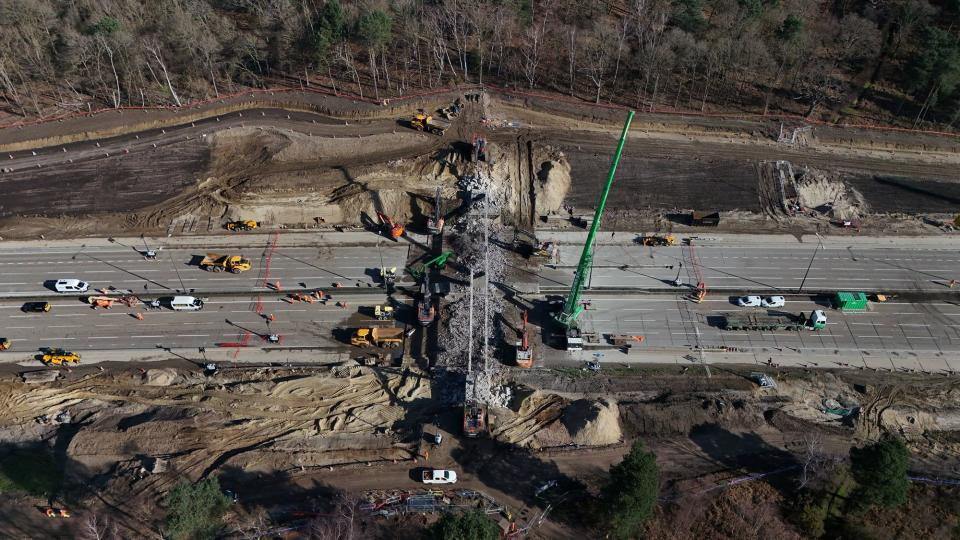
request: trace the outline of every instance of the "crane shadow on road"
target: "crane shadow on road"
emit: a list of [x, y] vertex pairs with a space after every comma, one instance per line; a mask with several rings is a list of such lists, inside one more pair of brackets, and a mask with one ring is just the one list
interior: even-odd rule
[[346, 280], [351, 280], [352, 278], [335, 272], [298, 258], [287, 254], [277, 250], [276, 254], [287, 259], [291, 260], [318, 270], [320, 270], [329, 274], [332, 276], [340, 278]]
[[162, 283], [156, 281], [145, 276], [141, 275], [117, 265], [101, 259], [87, 253], [81, 253], [80, 256], [83, 256], [95, 261], [111, 267], [145, 282], [149, 284], [152, 284], [166, 290], [172, 291], [177, 290]]

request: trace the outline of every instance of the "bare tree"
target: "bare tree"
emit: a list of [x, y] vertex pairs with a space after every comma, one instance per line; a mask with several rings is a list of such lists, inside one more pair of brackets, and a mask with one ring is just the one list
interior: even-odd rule
[[586, 74], [596, 88], [595, 103], [599, 104], [602, 90], [611, 61], [611, 55], [614, 38], [610, 33], [607, 25], [599, 20], [588, 36], [585, 51], [585, 65], [581, 70]]
[[90, 512], [85, 519], [81, 527], [80, 540], [119, 540], [119, 537], [116, 525], [108, 518], [99, 518], [97, 514]]
[[522, 68], [523, 73], [528, 82], [529, 87], [533, 88], [536, 82], [537, 72], [541, 59], [541, 51], [543, 44], [545, 32], [550, 13], [550, 3], [544, 3], [541, 6], [540, 24], [537, 24], [537, 17], [535, 13], [533, 24], [525, 31], [520, 49], [521, 53], [523, 57]]
[[97, 35], [97, 42], [100, 48], [107, 54], [115, 83], [115, 90], [111, 90], [111, 96], [114, 109], [115, 108], [119, 108], [120, 104], [121, 95], [120, 80], [117, 74], [117, 70], [114, 60], [114, 52], [113, 50], [102, 35]]
[[828, 453], [825, 449], [822, 434], [812, 430], [804, 436], [804, 449], [801, 458], [801, 470], [798, 480], [798, 487], [803, 488], [812, 483], [819, 483], [830, 477], [835, 469], [843, 462], [845, 456]]
[[168, 89], [177, 107], [182, 106], [180, 99], [174, 88], [168, 72], [167, 67], [163, 60], [159, 43], [155, 40], [149, 40], [144, 43], [145, 48], [149, 52], [160, 67], [164, 76]]
[[332, 512], [317, 517], [310, 522], [309, 529], [310, 538], [317, 540], [354, 540], [359, 521], [358, 508], [361, 500], [357, 497], [340, 492]]
[[359, 79], [359, 74], [354, 62], [353, 56], [349, 46], [344, 43], [340, 43], [336, 49], [336, 58], [339, 63], [345, 67], [348, 71], [352, 73], [353, 77], [358, 89], [359, 96], [363, 99], [363, 93], [362, 86]]
[[617, 80], [619, 73], [622, 54], [625, 42], [630, 29], [630, 19], [627, 17], [623, 17], [618, 19], [616, 24], [617, 36], [616, 54], [614, 72], [612, 78], [611, 86], [616, 87]]
[[577, 38], [578, 29], [576, 24], [568, 24], [566, 33], [568, 69], [569, 81], [569, 92], [570, 96], [574, 96], [575, 80], [575, 75], [577, 63], [577, 56], [579, 41]]
[[808, 63], [802, 70], [797, 80], [796, 85], [799, 94], [799, 98], [807, 101], [809, 105], [804, 117], [811, 118], [818, 106], [824, 103], [836, 103], [842, 100], [844, 92], [843, 85], [835, 76], [835, 65], [833, 61], [824, 59], [818, 59]]

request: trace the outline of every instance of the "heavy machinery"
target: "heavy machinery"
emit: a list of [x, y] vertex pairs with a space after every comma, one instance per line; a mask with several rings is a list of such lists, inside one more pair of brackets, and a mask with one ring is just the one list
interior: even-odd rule
[[420, 109], [413, 117], [410, 121], [410, 126], [419, 131], [426, 131], [438, 135], [443, 135], [450, 126], [451, 122], [438, 118], [436, 118]]
[[643, 246], [672, 246], [676, 244], [676, 238], [672, 235], [645, 235], [638, 238], [636, 241]]
[[471, 400], [467, 400], [464, 406], [463, 429], [464, 435], [469, 438], [475, 438], [485, 431], [486, 427], [487, 408], [484, 404]]
[[219, 272], [226, 270], [236, 274], [249, 270], [252, 266], [249, 260], [237, 255], [221, 255], [213, 253], [207, 253], [199, 264], [200, 268], [208, 271]]
[[478, 134], [474, 134], [473, 138], [471, 156], [471, 162], [488, 161], [487, 156], [487, 143], [486, 139]]
[[786, 313], [777, 313], [759, 314], [747, 312], [737, 313], [727, 313], [721, 315], [721, 328], [725, 330], [759, 330], [764, 331], [787, 330], [797, 331], [802, 330], [820, 330], [826, 327], [827, 318], [823, 310], [815, 310], [808, 316], [803, 313], [797, 315]]
[[444, 219], [442, 213], [442, 209], [441, 188], [438, 186], [436, 190], [434, 202], [434, 216], [428, 219], [427, 227], [430, 233], [433, 234], [438, 235], [442, 233], [444, 225]]
[[252, 230], [256, 229], [260, 227], [261, 223], [253, 220], [241, 220], [227, 223], [225, 226], [226, 229], [232, 231], [245, 231]]
[[4, 351], [9, 349], [10, 348], [12, 343], [11, 342], [8, 338], [0, 338], [0, 351]]
[[380, 276], [383, 282], [388, 294], [390, 294], [393, 292], [396, 281], [396, 267], [386, 268], [388, 267], [380, 267]]
[[431, 325], [435, 319], [436, 309], [433, 302], [429, 279], [429, 274], [424, 273], [421, 285], [421, 289], [417, 304], [417, 319], [419, 324], [425, 327]]
[[438, 270], [443, 270], [446, 266], [448, 259], [453, 255], [453, 251], [445, 251], [439, 255], [421, 264], [411, 267], [408, 269], [411, 276], [415, 279], [419, 280], [426, 274], [429, 269], [434, 268]]
[[357, 328], [351, 338], [351, 345], [361, 347], [377, 346], [383, 348], [397, 348], [401, 346], [403, 342], [404, 332], [402, 328], [392, 327], [375, 327], [371, 328]]
[[557, 323], [564, 331], [564, 345], [567, 350], [571, 350], [579, 344], [581, 349], [583, 341], [577, 325], [577, 321], [584, 308], [581, 304], [582, 293], [592, 266], [594, 241], [612, 184], [634, 113], [629, 110], [608, 175], [606, 183], [600, 197], [595, 213], [570, 290], [564, 304], [563, 310], [554, 316]]
[[548, 258], [552, 260], [557, 260], [559, 253], [559, 244], [553, 241], [539, 241], [533, 232], [518, 228], [514, 232], [513, 247], [514, 251], [527, 258], [534, 257]]
[[41, 356], [41, 359], [45, 364], [50, 365], [80, 364], [80, 355], [74, 352], [70, 352], [59, 348], [56, 349], [48, 349], [46, 353]]
[[519, 333], [520, 340], [516, 342], [516, 363], [517, 367], [527, 369], [532, 367], [533, 363], [533, 353], [529, 337], [529, 332], [527, 327], [528, 319], [527, 311], [525, 310], [522, 315], [522, 325]]
[[139, 304], [141, 300], [136, 296], [129, 295], [125, 296], [91, 296], [87, 297], [87, 301], [93, 309], [100, 308], [110, 309], [116, 303], [120, 303], [129, 307], [133, 307]]
[[404, 227], [385, 214], [377, 210], [377, 215], [379, 219], [385, 235], [396, 241], [404, 234]]
[[394, 308], [389, 305], [376, 305], [374, 308], [374, 315], [376, 319], [381, 321], [393, 319], [394, 315]]

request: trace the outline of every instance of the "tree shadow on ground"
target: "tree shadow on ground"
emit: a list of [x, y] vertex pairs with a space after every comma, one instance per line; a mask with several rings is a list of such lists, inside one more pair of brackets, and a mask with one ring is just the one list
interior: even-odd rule
[[[527, 449], [485, 438], [475, 439], [461, 438], [459, 446], [451, 452], [451, 456], [459, 465], [464, 472], [472, 475], [484, 485], [509, 495], [528, 507], [545, 509], [551, 501], [549, 496], [537, 496], [537, 489], [552, 481], [557, 483], [551, 490], [569, 506], [570, 502], [588, 497], [586, 486], [580, 481], [561, 472], [555, 462], [545, 460]], [[583, 526], [582, 516], [565, 512], [552, 514], [550, 518], [575, 527]]]
[[[731, 468], [741, 469], [748, 474], [758, 474], [771, 473], [799, 465], [796, 456], [787, 451], [771, 445], [754, 432], [734, 433], [716, 424], [704, 424], [693, 427], [688, 437], [711, 458], [721, 464]], [[795, 487], [790, 475], [776, 474], [766, 478], [768, 482], [783, 493], [791, 493]]]

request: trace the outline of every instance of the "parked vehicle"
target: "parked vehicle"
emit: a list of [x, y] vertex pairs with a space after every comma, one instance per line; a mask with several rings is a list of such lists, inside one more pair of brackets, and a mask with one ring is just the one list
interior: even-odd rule
[[754, 296], [742, 296], [737, 299], [737, 305], [743, 307], [760, 307], [762, 302], [761, 297], [759, 296]]
[[422, 480], [424, 484], [452, 484], [457, 482], [457, 475], [455, 471], [449, 470], [424, 470], [422, 474]]

